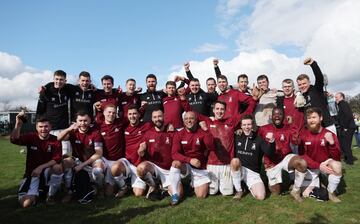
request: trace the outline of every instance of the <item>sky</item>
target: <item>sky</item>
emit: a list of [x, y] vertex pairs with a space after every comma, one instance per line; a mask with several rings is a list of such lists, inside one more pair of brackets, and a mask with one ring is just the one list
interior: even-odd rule
[[255, 82], [257, 75], [266, 74], [270, 80], [270, 87], [280, 88], [282, 80], [286, 78], [296, 79], [297, 75], [304, 73], [308, 74], [313, 78], [311, 69], [301, 63], [305, 58], [311, 56], [316, 60], [329, 79], [328, 90], [333, 91], [342, 91], [348, 95], [360, 94], [360, 14], [360, 0], [320, 0], [316, 1], [304, 0], [223, 0], [171, 1], [159, 0], [147, 1], [143, 0], [123, 1], [110, 0], [106, 1], [80, 0], [47, 1], [43, 0], [31, 1], [0, 1], [0, 110], [4, 105], [23, 106], [36, 109], [37, 91], [38, 87], [51, 81], [54, 70], [62, 69], [67, 72], [69, 83], [76, 83], [77, 75], [84, 70], [90, 72], [94, 84], [101, 89], [100, 78], [104, 75], [112, 75], [115, 79], [115, 85], [124, 87], [126, 79], [135, 77], [138, 86], [145, 88], [145, 78], [148, 73], [157, 74], [159, 88], [164, 87], [165, 82], [177, 75], [185, 75], [182, 65], [189, 60], [193, 74], [200, 79], [204, 89], [206, 77], [214, 76], [212, 58], [219, 58], [221, 71], [228, 77], [229, 83], [234, 84], [238, 75], [242, 73], [248, 74], [251, 83]]

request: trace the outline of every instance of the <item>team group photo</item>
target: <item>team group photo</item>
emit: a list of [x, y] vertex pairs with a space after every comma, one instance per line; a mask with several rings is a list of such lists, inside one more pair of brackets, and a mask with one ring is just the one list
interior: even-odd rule
[[[207, 43], [183, 55], [182, 42], [191, 43], [192, 38], [206, 39], [196, 25], [179, 25], [178, 31], [187, 30], [188, 41], [171, 35], [173, 27], [162, 33], [162, 26], [190, 21], [207, 24], [204, 19], [185, 10], [187, 15], [194, 18], [166, 18], [166, 13], [155, 14], [160, 9], [171, 11], [199, 6], [206, 2], [183, 5], [156, 2], [151, 6], [143, 2], [140, 11], [147, 7], [154, 16], [146, 19], [134, 18], [122, 27], [119, 40], [105, 35], [118, 35], [115, 26], [124, 22], [119, 18], [130, 19], [134, 4], [126, 3], [130, 11], [120, 15], [115, 14], [118, 3], [80, 5], [74, 2], [73, 9], [83, 10], [88, 21], [84, 21], [70, 9], [70, 17], [58, 22], [56, 12], [71, 3], [29, 5], [5, 4], [3, 8], [25, 10], [31, 7], [46, 9], [56, 14], [49, 21], [60, 26], [49, 29], [55, 31], [52, 43], [70, 40], [63, 48], [71, 47], [78, 37], [57, 40], [57, 35], [62, 36], [63, 24], [71, 24], [89, 35], [93, 30], [81, 26], [91, 24], [104, 32], [102, 46], [94, 43], [102, 38], [83, 35], [67, 54], [65, 61], [50, 62], [55, 58], [63, 58], [61, 47], [52, 46], [54, 56], [39, 55], [28, 61], [36, 65], [36, 60], [43, 60], [41, 67], [52, 62], [51, 69], [42, 71], [23, 64], [19, 57], [10, 55], [12, 44], [26, 42], [23, 38], [3, 39], [4, 45], [0, 50], [0, 88], [4, 93], [0, 100], [1, 114], [1, 163], [0, 206], [3, 223], [44, 223], [54, 219], [56, 223], [321, 223], [360, 223], [359, 183], [360, 129], [359, 65], [351, 56], [360, 55], [356, 44], [360, 37], [354, 33], [353, 39], [328, 33], [339, 32], [347, 36], [356, 32], [343, 23], [360, 22], [355, 9], [360, 9], [358, 2], [350, 0], [341, 2], [323, 0], [325, 8], [316, 13], [311, 7], [319, 7], [319, 3], [297, 1], [292, 4], [264, 0], [251, 2], [219, 0], [207, 6], [216, 8], [217, 27], [225, 41], [239, 31], [242, 35], [237, 41], [238, 52], [229, 61], [229, 42], [219, 45]], [[299, 35], [295, 38], [291, 32], [297, 32], [275, 16], [282, 8], [305, 13], [303, 20], [314, 28], [301, 28], [312, 40], [305, 46], [306, 38]], [[288, 33], [277, 31], [281, 27], [273, 27], [267, 38], [262, 36], [268, 28], [261, 24], [267, 16], [269, 25], [277, 20]], [[128, 39], [136, 30], [137, 22], [143, 21], [143, 31], [153, 27], [154, 31]], [[85, 8], [103, 13], [106, 19], [94, 21]], [[160, 66], [147, 64], [154, 59], [160, 64], [178, 64], [169, 71]], [[286, 12], [289, 22], [299, 25], [293, 14]], [[174, 40], [181, 46], [168, 51], [167, 46]], [[91, 49], [99, 55], [78, 56]], [[344, 20], [340, 25], [332, 19], [335, 14]], [[144, 54], [131, 55], [139, 45]], [[127, 60], [133, 57], [142, 60], [134, 63]], [[45, 49], [45, 38], [41, 43], [33, 42]], [[114, 26], [101, 25], [100, 21], [107, 21]], [[28, 23], [20, 18], [11, 23]], [[43, 20], [38, 20], [39, 27], [46, 26]], [[29, 20], [45, 19], [38, 15]], [[337, 44], [338, 38], [342, 45], [341, 52]], [[153, 43], [158, 50], [151, 52]], [[311, 21], [316, 14], [319, 21]], [[330, 23], [334, 31], [328, 31]], [[247, 23], [238, 22], [240, 18]]]

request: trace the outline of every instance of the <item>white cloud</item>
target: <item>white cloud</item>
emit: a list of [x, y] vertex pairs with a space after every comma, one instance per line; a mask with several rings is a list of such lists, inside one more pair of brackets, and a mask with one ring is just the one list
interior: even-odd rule
[[194, 50], [195, 53], [210, 53], [222, 51], [228, 48], [227, 47], [227, 46], [223, 44], [218, 44], [206, 43], [202, 45], [195, 49]]
[[[53, 75], [53, 71], [43, 70], [39, 71], [29, 66], [23, 64], [20, 58], [16, 56], [3, 52], [0, 52], [0, 110], [2, 110], [6, 107], [10, 106], [12, 108], [19, 106], [26, 106], [31, 109], [35, 111], [38, 97], [38, 87], [52, 81]], [[69, 75], [67, 80], [74, 80], [73, 76]]]

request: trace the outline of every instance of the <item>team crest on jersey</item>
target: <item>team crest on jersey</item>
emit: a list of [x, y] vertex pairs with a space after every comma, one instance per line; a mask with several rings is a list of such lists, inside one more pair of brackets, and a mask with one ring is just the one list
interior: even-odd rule
[[280, 141], [285, 141], [285, 137], [284, 134], [281, 134], [280, 139]]
[[200, 145], [200, 142], [198, 137], [196, 140], [196, 144], [195, 142], [196, 145]]
[[199, 99], [202, 100], [203, 99], [202, 96], [199, 96]]
[[170, 140], [169, 137], [166, 137], [165, 145], [166, 144], [170, 144]]
[[93, 142], [90, 138], [89, 140], [89, 145], [92, 145], [93, 143]]
[[37, 146], [31, 146], [32, 151], [33, 150], [37, 150]]
[[102, 137], [103, 136], [106, 135], [106, 132], [101, 132]]
[[256, 148], [256, 144], [254, 143], [252, 143], [251, 150], [255, 150]]
[[321, 143], [320, 144], [321, 146], [325, 146], [325, 139], [321, 139]]
[[78, 92], [76, 92], [77, 97], [79, 95], [81, 94]]
[[119, 132], [119, 129], [117, 128], [116, 127], [114, 131], [116, 132]]
[[53, 97], [50, 99], [53, 101], [55, 101], [55, 98]]
[[51, 152], [51, 145], [48, 145], [47, 152]]
[[229, 102], [232, 102], [232, 97], [230, 97], [229, 100]]
[[150, 143], [155, 142], [155, 139], [149, 139], [149, 141]]

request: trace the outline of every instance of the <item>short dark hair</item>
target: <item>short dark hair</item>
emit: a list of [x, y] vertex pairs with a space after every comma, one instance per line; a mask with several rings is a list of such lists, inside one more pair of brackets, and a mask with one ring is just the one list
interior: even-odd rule
[[259, 75], [257, 78], [257, 81], [261, 80], [266, 79], [267, 82], [269, 82], [268, 78], [265, 74], [261, 74], [263, 75]]
[[37, 118], [35, 123], [38, 124], [36, 123], [45, 122], [49, 122], [50, 123], [49, 119], [47, 117], [43, 116]]
[[61, 76], [65, 78], [66, 78], [67, 75], [66, 72], [65, 72], [62, 70], [57, 70], [54, 72], [54, 76]]
[[297, 81], [306, 79], [309, 80], [310, 80], [309, 76], [305, 74], [301, 74], [297, 77]]
[[245, 74], [240, 74], [237, 79], [239, 83], [240, 78], [246, 78], [248, 81], [248, 76]]
[[135, 82], [136, 84], [136, 80], [132, 78], [130, 78], [126, 80], [126, 84], [131, 81]]
[[207, 79], [206, 82], [206, 83], [211, 80], [215, 82], [216, 84], [216, 80], [213, 78], [211, 77]]
[[199, 82], [199, 79], [195, 78], [193, 78], [189, 80], [191, 81], [189, 82]]
[[163, 113], [164, 113], [162, 109], [158, 108], [152, 111], [152, 115], [154, 112], [161, 111]]
[[345, 94], [343, 92], [339, 92], [336, 94], [339, 94], [345, 101]]
[[114, 80], [112, 76], [108, 75], [104, 75], [101, 79], [101, 82], [103, 82], [103, 80], [111, 80], [111, 83], [114, 84]]
[[79, 116], [86, 116], [86, 115], [90, 117], [91, 120], [91, 117], [88, 112], [83, 110], [79, 110], [76, 114], [76, 118]]
[[220, 104], [224, 106], [226, 110], [226, 106], [227, 106], [225, 102], [217, 100], [218, 101], [213, 102], [211, 106], [211, 108], [214, 108], [216, 104]]
[[322, 117], [322, 112], [320, 108], [316, 107], [312, 107], [308, 108], [305, 112], [305, 117], [308, 117], [310, 114], [315, 113], [316, 113], [320, 116], [318, 117]]
[[247, 115], [243, 115], [241, 118], [241, 120], [240, 124], [241, 124], [243, 120], [251, 120], [253, 123], [254, 119], [253, 116], [250, 114], [245, 114]]
[[167, 87], [168, 85], [173, 86], [176, 88], [176, 83], [173, 81], [167, 81], [165, 86]]
[[90, 73], [86, 71], [82, 71], [82, 73], [81, 71], [78, 77], [80, 78], [82, 75], [82, 77], [86, 77], [90, 78]]
[[228, 82], [227, 77], [224, 75], [220, 75], [216, 78], [218, 79], [216, 80], [223, 79], [227, 82]]
[[146, 80], [149, 78], [154, 78], [157, 82], [157, 77], [153, 74], [149, 74], [146, 76]]
[[128, 111], [134, 109], [136, 109], [138, 112], [139, 108], [136, 104], [130, 104], [128, 107]]

